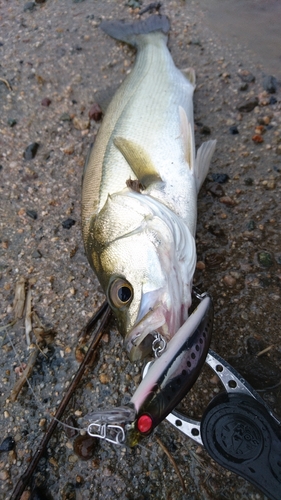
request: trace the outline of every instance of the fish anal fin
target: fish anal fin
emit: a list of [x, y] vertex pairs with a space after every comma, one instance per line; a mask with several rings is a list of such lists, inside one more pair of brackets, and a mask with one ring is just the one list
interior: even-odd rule
[[160, 181], [162, 180], [151, 160], [148, 153], [144, 149], [141, 145], [138, 144], [131, 140], [126, 139], [122, 137], [115, 137], [114, 143], [126, 160], [142, 186], [148, 187], [151, 183]]
[[197, 191], [198, 193], [207, 175], [209, 170], [211, 160], [216, 146], [216, 140], [210, 140], [201, 144], [200, 148], [198, 149], [195, 164], [195, 173], [196, 181]]
[[180, 123], [181, 135], [183, 142], [185, 159], [189, 167], [193, 172], [194, 168], [194, 136], [190, 122], [189, 122], [185, 111], [180, 105], [179, 107]]

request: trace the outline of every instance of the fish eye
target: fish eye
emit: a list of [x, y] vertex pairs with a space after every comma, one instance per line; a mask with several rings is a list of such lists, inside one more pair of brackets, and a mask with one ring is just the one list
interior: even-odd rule
[[113, 305], [114, 306], [118, 308], [122, 308], [130, 303], [133, 297], [133, 289], [130, 283], [124, 279], [120, 278], [118, 278], [111, 285], [109, 293], [110, 299]]

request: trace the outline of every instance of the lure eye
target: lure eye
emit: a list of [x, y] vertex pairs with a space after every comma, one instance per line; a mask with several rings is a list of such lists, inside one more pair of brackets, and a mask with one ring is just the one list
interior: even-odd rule
[[112, 284], [110, 288], [110, 298], [113, 305], [118, 308], [122, 308], [130, 303], [133, 297], [133, 289], [130, 283], [122, 278], [117, 278]]

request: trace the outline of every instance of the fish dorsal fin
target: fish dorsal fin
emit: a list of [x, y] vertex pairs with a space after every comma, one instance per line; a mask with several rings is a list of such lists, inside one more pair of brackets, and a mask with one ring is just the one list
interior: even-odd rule
[[190, 169], [194, 172], [194, 166], [195, 161], [194, 154], [195, 149], [194, 144], [194, 135], [192, 129], [191, 124], [188, 120], [185, 110], [179, 105], [180, 124], [181, 134], [183, 140], [184, 148], [184, 155]]
[[198, 193], [208, 173], [209, 168], [212, 157], [216, 146], [216, 140], [210, 140], [201, 144], [201, 145], [197, 152], [195, 166], [195, 173], [196, 181], [197, 191]]
[[146, 188], [152, 183], [162, 180], [148, 154], [141, 145], [138, 144], [131, 140], [126, 139], [122, 137], [115, 137], [114, 142], [115, 146], [117, 147], [124, 157], [130, 166], [130, 167], [142, 185]]
[[181, 71], [183, 74], [189, 81], [193, 86], [195, 89], [196, 85], [196, 77], [195, 70], [193, 68], [189, 67], [189, 68], [182, 69]]

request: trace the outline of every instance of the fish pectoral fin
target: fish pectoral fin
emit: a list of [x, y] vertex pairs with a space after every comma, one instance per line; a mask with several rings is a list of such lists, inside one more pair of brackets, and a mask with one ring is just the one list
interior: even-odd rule
[[186, 77], [193, 86], [195, 89], [196, 85], [196, 77], [195, 70], [193, 68], [189, 67], [190, 68], [181, 69], [182, 74]]
[[211, 160], [216, 146], [216, 140], [210, 140], [201, 144], [200, 148], [198, 149], [196, 158], [195, 167], [195, 173], [197, 190], [198, 193], [207, 175], [210, 165]]
[[152, 183], [162, 181], [162, 180], [153, 163], [147, 152], [146, 152], [142, 146], [138, 144], [131, 140], [126, 139], [122, 137], [115, 137], [114, 144], [119, 150], [122, 154], [126, 160], [142, 186], [146, 188]]
[[190, 170], [194, 171], [195, 164], [195, 160], [194, 156], [195, 156], [194, 134], [190, 123], [188, 120], [185, 110], [179, 105], [180, 124], [181, 134], [183, 140], [184, 146], [184, 155], [190, 169]]

